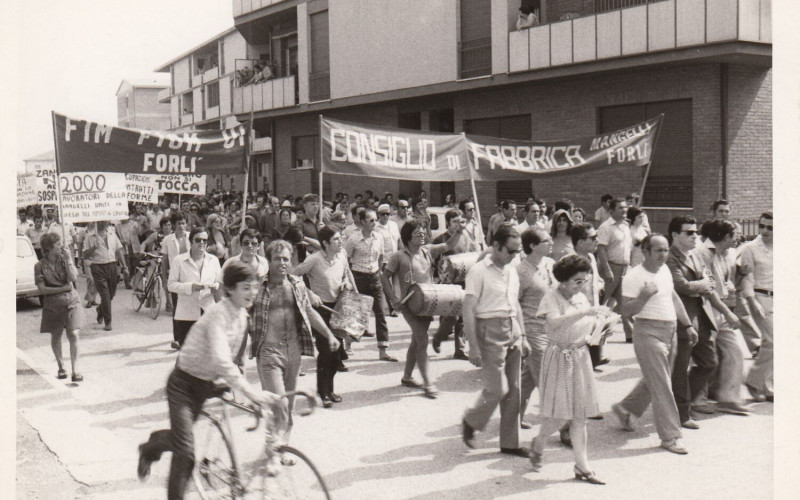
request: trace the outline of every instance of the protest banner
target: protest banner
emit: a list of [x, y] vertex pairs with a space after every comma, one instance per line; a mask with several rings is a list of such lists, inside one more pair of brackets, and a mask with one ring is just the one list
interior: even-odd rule
[[36, 166], [36, 170], [35, 175], [37, 179], [36, 188], [36, 193], [37, 199], [36, 203], [41, 204], [47, 204], [56, 203], [57, 199], [56, 178], [56, 171], [54, 165], [40, 165], [42, 164]]
[[470, 178], [467, 153], [463, 135], [427, 132], [363, 125], [355, 123], [320, 118], [322, 172], [329, 173], [411, 180], [443, 181], [466, 180]]
[[67, 222], [89, 222], [105, 220], [126, 220], [129, 216], [127, 200], [126, 178], [123, 173], [84, 172], [76, 173], [62, 173], [59, 177], [59, 184], [61, 195], [61, 207], [63, 220]]
[[532, 174], [559, 173], [568, 170], [593, 167], [598, 168], [614, 166], [640, 167], [649, 164], [653, 155], [657, 133], [663, 117], [663, 115], [617, 131], [596, 136], [554, 141], [521, 141], [498, 138], [467, 135], [470, 164], [474, 170], [474, 180], [491, 181], [521, 179], [526, 179]]
[[126, 181], [127, 201], [151, 204], [157, 204], [159, 192], [156, 180], [156, 176], [145, 174], [125, 174]]
[[174, 193], [196, 195], [202, 195], [206, 193], [206, 175], [158, 175], [154, 176], [156, 185], [159, 193]]
[[53, 119], [57, 164], [60, 173], [75, 172], [108, 172], [148, 174], [241, 174], [245, 172], [245, 165], [246, 127], [242, 125], [232, 129], [211, 131], [192, 131], [186, 132], [154, 131], [117, 127], [76, 119], [53, 113]]
[[17, 208], [24, 207], [38, 203], [37, 194], [37, 188], [38, 180], [36, 176], [30, 175], [32, 176], [17, 176]]

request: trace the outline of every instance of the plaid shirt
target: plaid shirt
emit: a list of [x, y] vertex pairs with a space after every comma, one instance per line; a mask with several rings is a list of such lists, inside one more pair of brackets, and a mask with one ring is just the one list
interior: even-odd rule
[[[302, 279], [290, 274], [287, 278], [291, 285], [295, 299], [296, 312], [299, 312], [298, 321], [298, 338], [301, 348], [301, 355], [314, 356], [314, 351], [310, 320], [307, 313], [311, 308], [309, 293]], [[256, 357], [264, 341], [269, 325], [269, 314], [270, 294], [268, 286], [268, 280], [264, 280], [261, 285], [252, 307], [251, 314], [253, 320], [250, 332], [252, 342], [251, 347], [251, 358]]]

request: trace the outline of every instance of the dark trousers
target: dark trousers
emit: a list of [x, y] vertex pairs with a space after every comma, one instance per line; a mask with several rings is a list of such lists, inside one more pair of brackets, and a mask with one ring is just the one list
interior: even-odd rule
[[[318, 352], [317, 363], [317, 390], [320, 395], [328, 395], [334, 392], [334, 378], [337, 372], [337, 369], [342, 359], [341, 354], [344, 350], [344, 342], [342, 341], [339, 348], [335, 351], [331, 351], [327, 337], [314, 330], [313, 332]], [[317, 311], [329, 327], [331, 314], [332, 313], [320, 307]], [[333, 308], [336, 303], [324, 303], [328, 307]]]
[[100, 297], [101, 302], [99, 308], [105, 324], [110, 324], [112, 320], [112, 316], [111, 303], [115, 295], [119, 277], [116, 262], [101, 264], [92, 264], [91, 269], [92, 277], [94, 281], [96, 289]]
[[[191, 328], [197, 320], [178, 320], [174, 319], [174, 313], [173, 315], [173, 340], [177, 342], [182, 346]], [[175, 306], [177, 309], [177, 300], [179, 300], [176, 293], [175, 295]], [[201, 317], [204, 312], [201, 308]]]
[[460, 316], [455, 317], [449, 316], [442, 316], [439, 321], [439, 325], [434, 336], [434, 341], [441, 342], [445, 340], [449, 337], [450, 333], [454, 331], [455, 348], [454, 352], [456, 353], [464, 351], [464, 341], [463, 318]]
[[183, 499], [194, 465], [194, 446], [193, 425], [197, 418], [205, 400], [218, 396], [222, 391], [211, 382], [199, 379], [182, 371], [176, 367], [169, 376], [166, 391], [168, 402], [171, 429], [152, 432], [148, 441], [142, 445], [141, 452], [146, 459], [153, 461], [159, 460], [162, 454], [168, 451], [173, 452], [168, 483], [168, 500]]
[[388, 347], [389, 336], [388, 335], [388, 328], [383, 307], [383, 292], [379, 274], [378, 272], [372, 274], [353, 271], [353, 274], [358, 293], [371, 296], [373, 297], [373, 311], [375, 316], [376, 332], [376, 336], [379, 347]]
[[[711, 336], [711, 324], [705, 314], [701, 313], [694, 322], [698, 333], [699, 340], [695, 346], [690, 346], [688, 338], [678, 338], [678, 348], [671, 378], [674, 397], [678, 408], [681, 423], [689, 420], [691, 403], [701, 395], [705, 393], [708, 382], [718, 367], [718, 358], [714, 341]], [[696, 365], [689, 369], [692, 359]]]

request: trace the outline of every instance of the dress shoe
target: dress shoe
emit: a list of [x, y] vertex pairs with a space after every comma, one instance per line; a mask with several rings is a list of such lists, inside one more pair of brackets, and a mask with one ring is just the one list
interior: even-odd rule
[[329, 396], [334, 403], [339, 403], [343, 400], [341, 396], [333, 392], [329, 394]]
[[500, 451], [501, 453], [515, 456], [525, 458], [530, 458], [530, 453], [529, 449], [524, 447], [512, 448], [502, 448], [501, 446]]
[[698, 424], [691, 418], [681, 423], [681, 427], [688, 429], [694, 430], [698, 430], [700, 428]]
[[530, 429], [534, 426], [529, 422], [521, 419], [520, 422], [520, 428], [523, 429]]
[[152, 461], [148, 459], [144, 456], [144, 444], [140, 444], [138, 448], [139, 453], [139, 457], [137, 469], [137, 475], [140, 481], [144, 481], [148, 477], [150, 473], [150, 469]]
[[401, 385], [405, 387], [414, 388], [422, 388], [423, 386], [421, 383], [414, 379], [413, 378], [409, 379], [401, 378]]
[[327, 395], [321, 395], [320, 397], [324, 408], [328, 408], [332, 407], [334, 403], [333, 402], [329, 395], [325, 394]]
[[171, 347], [172, 348], [177, 350], [180, 349], [181, 346], [179, 342], [175, 341], [172, 341], [170, 345]]
[[112, 327], [111, 322], [107, 322], [103, 328], [104, 331], [111, 331], [112, 329]]
[[611, 406], [613, 416], [614, 415], [618, 422], [619, 427], [623, 430], [630, 432], [635, 431], [631, 418], [631, 414], [627, 412], [623, 409], [617, 404]]
[[398, 359], [388, 354], [384, 354], [379, 357], [379, 360], [383, 361], [392, 362], [398, 362]]
[[439, 396], [439, 391], [433, 385], [429, 385], [429, 386], [423, 388], [424, 393], [425, 394], [423, 395], [429, 399], [435, 399]]
[[98, 305], [96, 302], [92, 301], [88, 301], [85, 306], [85, 308], [89, 309], [90, 308]]
[[749, 384], [745, 384], [746, 387], [751, 396], [752, 400], [755, 402], [763, 402], [766, 400], [765, 396], [761, 394], [759, 390], [753, 386]]
[[683, 455], [688, 454], [688, 451], [683, 447], [679, 443], [677, 439], [674, 439], [669, 441], [663, 441], [660, 446], [664, 449], [672, 453]]
[[301, 376], [301, 377], [306, 375], [306, 371], [303, 369], [301, 369], [298, 375]]
[[601, 366], [609, 363], [610, 361], [611, 360], [607, 358], [603, 358], [599, 360], [596, 366]]
[[727, 413], [737, 415], [747, 416], [750, 412], [748, 408], [737, 402], [718, 402], [716, 406], [716, 410], [723, 413]]
[[596, 477], [595, 473], [592, 471], [588, 472], [584, 472], [579, 469], [576, 464], [574, 468], [575, 479], [578, 479], [582, 481], [586, 481], [590, 483], [590, 484], [605, 485], [606, 483]]
[[596, 415], [588, 417], [589, 420], [604, 420], [604, 416], [601, 414], [597, 414], [599, 415]]
[[96, 317], [98, 325], [99, 324], [103, 324], [103, 316], [99, 306], [97, 308], [97, 317]]
[[765, 396], [765, 399], [767, 402], [774, 403], [774, 395], [769, 395]]
[[466, 422], [466, 420], [462, 420], [462, 439], [465, 444], [470, 448], [474, 448], [475, 429]]
[[466, 360], [468, 361], [469, 359], [468, 355], [463, 351], [456, 351], [453, 357], [455, 359], [462, 360]]
[[375, 337], [375, 333], [373, 333], [366, 331], [368, 332], [364, 332], [363, 337], [372, 338], [370, 337]]
[[433, 350], [437, 353], [441, 353], [441, 342], [438, 338], [434, 337], [432, 341], [432, 346]]
[[337, 371], [340, 372], [348, 372], [349, 370], [349, 368], [342, 363], [340, 363], [337, 367]]
[[712, 406], [707, 403], [703, 403], [699, 404], [691, 404], [691, 410], [698, 413], [705, 414], [714, 414], [715, 410]]
[[572, 444], [570, 435], [569, 431], [569, 427], [565, 429], [563, 428], [559, 430], [559, 434], [560, 442], [565, 446], [569, 448], [572, 448]]
[[633, 343], [633, 339], [631, 338], [626, 338], [626, 343], [631, 344]]

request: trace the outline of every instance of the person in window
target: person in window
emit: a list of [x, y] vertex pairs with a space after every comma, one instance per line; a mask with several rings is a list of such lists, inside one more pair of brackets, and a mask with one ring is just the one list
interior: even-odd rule
[[516, 29], [519, 31], [538, 25], [539, 23], [538, 19], [536, 15], [532, 10], [530, 6], [523, 6], [519, 8], [520, 12], [517, 19], [516, 24]]

